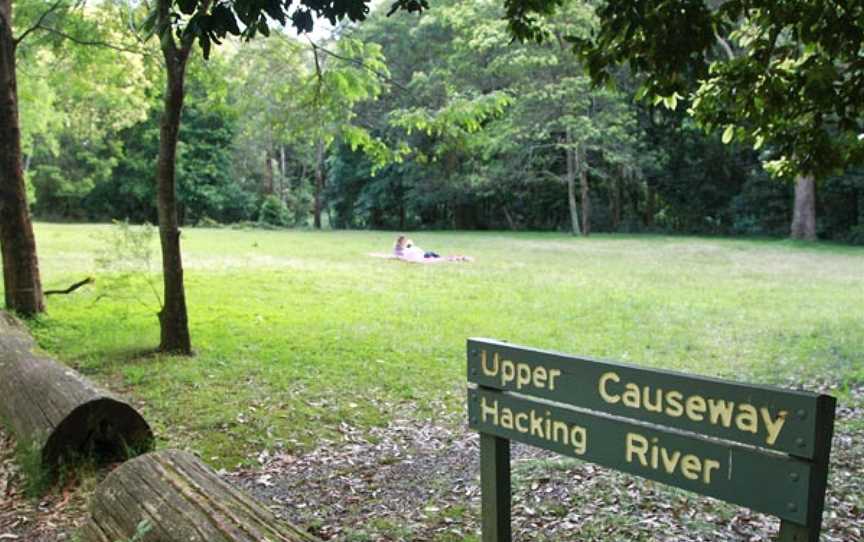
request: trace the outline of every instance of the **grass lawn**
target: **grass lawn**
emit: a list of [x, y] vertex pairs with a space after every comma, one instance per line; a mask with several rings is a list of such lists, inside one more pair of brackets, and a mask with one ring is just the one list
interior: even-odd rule
[[[323, 440], [338, 439], [340, 423], [366, 430], [408, 410], [433, 419], [464, 410], [466, 337], [484, 336], [536, 347], [733, 379], [794, 386], [802, 382], [829, 385], [843, 402], [852, 397], [848, 390], [864, 381], [864, 249], [820, 244], [692, 238], [596, 235], [588, 239], [545, 233], [419, 233], [413, 237], [424, 249], [474, 255], [476, 262], [422, 266], [369, 257], [366, 253], [388, 251], [395, 233], [186, 229], [183, 234], [187, 297], [196, 358], [141, 355], [158, 344], [157, 300], [142, 274], [123, 281], [97, 268], [95, 260], [113, 226], [38, 224], [36, 233], [45, 288], [62, 288], [93, 273], [98, 283], [67, 296], [49, 297], [49, 313], [33, 326], [41, 346], [93, 378], [138, 400], [165, 445], [194, 449], [216, 468], [248, 463], [264, 449], [308, 450]], [[153, 265], [159, 268], [158, 249], [153, 239]]]

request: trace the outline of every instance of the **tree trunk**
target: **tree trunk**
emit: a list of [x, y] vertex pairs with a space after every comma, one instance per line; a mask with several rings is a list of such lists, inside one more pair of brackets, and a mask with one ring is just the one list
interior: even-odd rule
[[314, 228], [321, 229], [322, 194], [324, 186], [324, 144], [323, 139], [319, 138], [316, 145], [316, 163], [315, 182], [314, 205]]
[[502, 210], [506, 221], [510, 230], [515, 232], [517, 228], [514, 220], [506, 205], [502, 205]]
[[[81, 531], [82, 542], [115, 542], [119, 540], [135, 540], [139, 542], [315, 542], [314, 538], [296, 526], [279, 520], [269, 509], [228, 484], [192, 454], [175, 450], [165, 450], [140, 457], [126, 463], [114, 470], [97, 488], [91, 500], [89, 515]], [[135, 535], [142, 520], [149, 523], [151, 531], [139, 538]]]
[[279, 194], [280, 200], [284, 200], [285, 194], [285, 183], [288, 177], [287, 172], [287, 163], [285, 147], [284, 145], [280, 145], [280, 171]]
[[622, 185], [626, 185], [626, 168], [622, 166], [619, 178], [614, 176], [611, 181], [610, 196], [610, 203], [612, 218], [612, 230], [616, 232], [619, 230], [621, 222], [621, 197]]
[[0, 312], [0, 418], [7, 420], [20, 446], [28, 452], [37, 453], [41, 464], [48, 474], [56, 476], [58, 466], [66, 461], [85, 458], [105, 462], [124, 460], [132, 454], [145, 452], [153, 447], [153, 435], [147, 423], [132, 406], [109, 395], [93, 386], [90, 382], [68, 367], [42, 355], [34, 354], [35, 343], [24, 326], [8, 314]]
[[270, 195], [274, 194], [274, 174], [273, 161], [269, 149], [265, 151], [264, 184], [262, 188], [263, 195]]
[[584, 148], [580, 147], [578, 151], [579, 169], [581, 196], [582, 218], [582, 236], [588, 236], [591, 232], [591, 213], [590, 190], [588, 179], [588, 171], [586, 154]]
[[576, 191], [575, 184], [577, 165], [576, 151], [571, 144], [571, 133], [568, 127], [566, 134], [566, 140], [567, 145], [565, 150], [566, 156], [566, 182], [568, 190], [568, 200], [571, 222], [571, 231], [572, 235], [578, 235], [581, 233], [580, 228], [579, 214], [576, 199]]
[[[185, 73], [191, 41], [178, 48], [173, 38], [163, 39], [162, 49], [166, 64], [167, 84], [163, 113], [160, 125], [160, 139], [157, 169], [157, 203], [163, 268], [164, 304], [159, 314], [161, 332], [160, 351], [190, 356], [192, 352], [185, 296], [177, 206], [175, 170], [176, 154], [185, 89]], [[160, 0], [159, 5], [160, 19], [164, 16], [164, 23], [168, 24], [170, 1]]]
[[2, 254], [5, 303], [7, 308], [25, 316], [31, 316], [44, 311], [44, 305], [35, 240], [26, 197], [26, 189], [22, 165], [15, 58], [16, 48], [11, 26], [12, 16], [11, 0], [0, 0], [0, 250]]
[[654, 187], [650, 182], [646, 182], [646, 197], [644, 213], [644, 225], [649, 229], [654, 226], [654, 219], [656, 203], [656, 191]]
[[800, 175], [796, 178], [793, 220], [791, 226], [791, 239], [814, 241], [817, 239], [816, 230], [816, 222], [815, 181], [813, 175]]

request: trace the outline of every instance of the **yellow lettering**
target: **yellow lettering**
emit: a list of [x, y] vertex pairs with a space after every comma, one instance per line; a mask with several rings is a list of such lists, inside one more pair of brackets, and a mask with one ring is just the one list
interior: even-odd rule
[[[515, 367], [512, 361], [508, 360], [504, 360], [501, 364], [501, 378], [502, 386], [506, 386], [508, 383], [513, 381], [515, 377]], [[495, 354], [496, 357], [499, 354]]]
[[649, 444], [647, 439], [641, 435], [633, 433], [627, 433], [626, 437], [625, 458], [628, 463], [633, 463], [632, 459], [634, 455], [638, 457], [640, 464], [644, 467], [648, 467], [648, 462], [646, 457]]
[[730, 401], [709, 399], [708, 402], [709, 418], [711, 423], [714, 424], [721, 423], [723, 427], [729, 428], [731, 425], [735, 403]]
[[739, 412], [735, 419], [736, 427], [742, 431], [754, 433], [754, 434], [758, 432], [758, 418], [756, 408], [749, 404], [739, 404]]
[[681, 471], [685, 478], [692, 480], [696, 480], [699, 479], [699, 474], [702, 469], [701, 461], [696, 455], [688, 454], [681, 459]]
[[679, 417], [685, 412], [682, 405], [683, 395], [677, 391], [671, 391], [666, 394], [666, 399], [667, 407], [665, 411], [668, 416], [675, 417]]
[[787, 411], [781, 411], [779, 412], [776, 420], [772, 420], [769, 409], [763, 407], [760, 410], [762, 417], [766, 427], [767, 434], [766, 443], [769, 445], [773, 445], [780, 433], [785, 422]]
[[640, 408], [640, 393], [639, 389], [637, 385], [633, 383], [627, 383], [625, 386], [625, 390], [623, 394], [623, 405], [633, 408]]
[[517, 378], [516, 382], [517, 386], [517, 389], [521, 389], [525, 385], [530, 384], [531, 378], [531, 369], [529, 365], [521, 363], [517, 365]]
[[535, 410], [532, 409], [530, 412], [530, 431], [531, 435], [537, 436], [541, 438], [547, 438], [544, 434], [542, 425], [543, 419], [542, 417], [537, 417]]
[[680, 451], [676, 451], [670, 456], [665, 448], [662, 448], [661, 453], [664, 469], [669, 475], [674, 473], [680, 459], [681, 453]]
[[550, 370], [549, 371], [549, 389], [554, 391], [555, 387], [555, 378], [561, 375], [561, 371], [557, 369], [552, 369]]
[[575, 453], [578, 455], [583, 455], [587, 449], [587, 430], [583, 427], [577, 426], [573, 426], [570, 431], [570, 441]]
[[688, 418], [694, 421], [703, 421], [706, 408], [706, 402], [704, 398], [700, 396], [695, 395], [687, 398], [685, 405], [686, 414]]
[[513, 414], [511, 409], [504, 407], [501, 409], [500, 422], [501, 427], [508, 429], [513, 429]]
[[515, 424], [516, 430], [522, 433], [528, 433], [528, 427], [521, 424], [526, 421], [527, 421], [528, 417], [527, 413], [522, 412], [515, 415]]
[[619, 395], [610, 395], [607, 390], [606, 387], [607, 382], [611, 381], [616, 382], [620, 382], [620, 378], [615, 372], [607, 372], [601, 376], [598, 382], [598, 390], [601, 397], [604, 401], [611, 404], [615, 404], [621, 399]]
[[655, 437], [651, 439], [652, 446], [651, 447], [651, 467], [656, 470], [659, 466], [659, 448], [658, 443], [659, 439]]
[[711, 483], [711, 470], [717, 470], [720, 468], [720, 464], [717, 460], [706, 459], [704, 462], [703, 481], [706, 485]]
[[659, 389], [654, 390], [655, 399], [655, 403], [652, 405], [650, 401], [651, 389], [648, 385], [643, 388], [643, 395], [642, 400], [645, 410], [652, 412], [660, 413], [662, 412], [663, 390], [658, 388]]
[[540, 388], [545, 387], [548, 375], [546, 370], [544, 366], [539, 366], [535, 368], [534, 373], [533, 383], [535, 387]]
[[482, 397], [481, 406], [481, 417], [483, 422], [487, 422], [486, 421], [487, 414], [493, 416], [493, 425], [498, 425], [498, 404], [497, 400], [494, 401], [491, 407], [487, 405], [485, 397]]
[[[555, 421], [553, 424], [553, 430], [552, 439], [555, 443], [560, 442], [564, 444], [568, 444], [568, 427], [566, 423], [561, 421]], [[561, 436], [561, 440], [559, 440], [559, 432]]]
[[488, 358], [486, 350], [481, 350], [481, 365], [483, 372], [486, 376], [493, 377], [497, 374], [499, 368], [498, 364], [499, 360], [497, 354], [494, 355], [492, 359], [493, 364], [491, 367], [487, 365]]

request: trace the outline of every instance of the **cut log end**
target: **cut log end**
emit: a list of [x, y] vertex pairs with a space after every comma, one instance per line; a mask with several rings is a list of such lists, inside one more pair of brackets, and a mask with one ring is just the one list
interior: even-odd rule
[[150, 427], [140, 414], [127, 404], [108, 397], [100, 397], [76, 407], [54, 430], [48, 438], [42, 453], [42, 465], [54, 471], [58, 465], [83, 459], [94, 461], [98, 464], [104, 464], [126, 460], [153, 449], [154, 437]]
[[154, 439], [150, 427], [132, 406], [110, 395], [70, 368], [38, 352], [34, 341], [26, 327], [11, 315], [0, 310], [0, 417], [15, 436], [20, 446], [37, 461], [41, 463], [48, 479], [56, 478], [58, 466], [83, 460], [104, 463], [125, 459], [152, 449]]

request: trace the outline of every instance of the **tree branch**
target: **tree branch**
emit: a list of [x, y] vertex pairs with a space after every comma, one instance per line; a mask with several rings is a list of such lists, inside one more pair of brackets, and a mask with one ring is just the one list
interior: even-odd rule
[[735, 60], [735, 55], [731, 47], [728, 42], [715, 31], [714, 35], [719, 44], [720, 44], [726, 53], [729, 60]]
[[19, 45], [28, 35], [38, 29], [42, 28], [42, 24], [47, 17], [61, 6], [63, 0], [57, 0], [50, 8], [42, 13], [36, 23], [25, 31], [18, 37], [13, 39], [15, 46]]
[[407, 87], [398, 82], [387, 75], [366, 65], [363, 61], [358, 59], [347, 57], [331, 51], [309, 40], [310, 44], [313, 48], [313, 50], [319, 50], [328, 55], [338, 59], [358, 66], [370, 72], [371, 73], [404, 91], [408, 91]]
[[37, 29], [45, 31], [82, 46], [92, 46], [103, 47], [121, 52], [151, 56], [151, 53], [143, 50], [132, 49], [100, 41], [86, 40], [73, 36], [55, 28], [43, 25], [39, 25], [32, 28], [31, 30]]
[[67, 288], [62, 290], [46, 290], [43, 294], [47, 296], [49, 295], [62, 294], [68, 294], [85, 285], [95, 282], [95, 279], [92, 277], [88, 277], [80, 281], [73, 284]]

